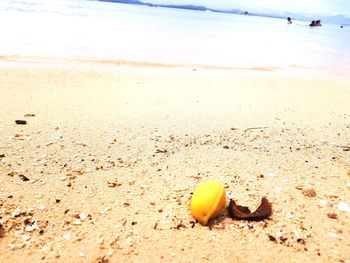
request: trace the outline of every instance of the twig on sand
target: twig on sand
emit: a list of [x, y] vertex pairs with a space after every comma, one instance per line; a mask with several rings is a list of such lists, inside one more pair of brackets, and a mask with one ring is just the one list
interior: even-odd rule
[[252, 128], [248, 128], [243, 131], [244, 132], [246, 132], [252, 130], [262, 129], [266, 129], [269, 127], [250, 127]]

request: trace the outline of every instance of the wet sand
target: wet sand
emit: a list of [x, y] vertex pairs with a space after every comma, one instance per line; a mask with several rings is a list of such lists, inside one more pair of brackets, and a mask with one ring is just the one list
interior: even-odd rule
[[[274, 262], [350, 262], [350, 98], [349, 79], [323, 76], [316, 77], [272, 70], [232, 70], [201, 68], [80, 63], [0, 63], [0, 262]], [[272, 202], [273, 215], [267, 220], [256, 222], [232, 220], [225, 210], [206, 227], [196, 223], [190, 214], [189, 206], [191, 195], [196, 186], [207, 179], [215, 179], [224, 184], [229, 198], [255, 209], [264, 195]], [[27, 120], [27, 125], [17, 125], [14, 120]]]

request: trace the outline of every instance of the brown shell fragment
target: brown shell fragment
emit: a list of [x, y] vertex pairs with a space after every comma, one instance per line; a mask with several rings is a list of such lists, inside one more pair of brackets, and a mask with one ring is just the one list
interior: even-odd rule
[[302, 188], [302, 194], [305, 196], [311, 197], [315, 197], [316, 196], [316, 192], [315, 188], [311, 186], [307, 186], [307, 187]]
[[244, 220], [257, 221], [265, 219], [269, 217], [272, 213], [272, 208], [270, 203], [269, 202], [266, 197], [263, 197], [260, 206], [253, 212], [251, 212], [249, 208], [244, 206], [237, 205], [235, 201], [231, 199], [228, 207], [228, 211], [230, 215], [233, 219]]

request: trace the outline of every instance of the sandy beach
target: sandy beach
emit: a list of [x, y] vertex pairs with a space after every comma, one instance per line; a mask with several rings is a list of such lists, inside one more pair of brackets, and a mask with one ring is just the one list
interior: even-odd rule
[[[350, 263], [350, 79], [343, 77], [319, 76], [274, 70], [238, 70], [192, 67], [174, 67], [101, 63], [45, 62], [36, 63], [1, 60], [0, 68], [0, 262], [333, 262]], [[271, 202], [273, 213], [269, 219], [257, 222], [231, 220], [226, 209], [207, 226], [202, 226], [192, 218], [189, 207], [191, 196], [196, 186], [208, 179], [215, 179], [224, 185], [228, 198], [255, 209], [264, 195]], [[16, 124], [14, 120], [26, 120], [26, 125]]]

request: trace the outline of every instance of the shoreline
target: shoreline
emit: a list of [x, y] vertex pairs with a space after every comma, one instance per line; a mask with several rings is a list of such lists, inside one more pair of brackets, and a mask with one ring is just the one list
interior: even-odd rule
[[200, 64], [181, 64], [165, 63], [127, 60], [122, 60], [114, 59], [110, 60], [102, 58], [71, 57], [69, 56], [65, 57], [45, 56], [40, 56], [0, 55], [0, 63], [16, 63], [20, 64], [22, 63], [50, 65], [66, 65], [64, 66], [73, 65], [118, 66], [134, 67], [155, 68], [186, 68], [195, 70], [199, 69], [210, 70], [237, 71], [270, 72], [274, 72], [288, 76], [298, 75], [299, 76], [309, 76], [327, 78], [342, 78], [347, 79], [350, 75], [350, 68], [338, 67], [321, 67], [317, 68], [313, 67], [304, 67], [299, 65], [279, 66], [275, 65], [265, 66], [223, 66]]
[[[0, 262], [135, 262], [148, 260], [152, 262], [205, 262], [209, 261], [236, 262], [280, 262], [288, 258], [293, 262], [350, 262], [350, 213], [339, 209], [341, 203], [350, 204], [350, 136], [350, 92], [347, 78], [292, 74], [284, 71], [238, 70], [213, 69], [126, 63], [55, 62], [6, 60], [0, 59], [0, 120]], [[263, 195], [272, 203], [273, 214], [268, 220], [254, 222], [231, 220], [226, 209], [205, 228], [194, 221], [189, 210], [191, 195], [197, 185], [208, 179], [215, 179], [222, 183], [229, 198], [254, 210]], [[16, 119], [27, 120], [27, 125], [16, 125]]]

